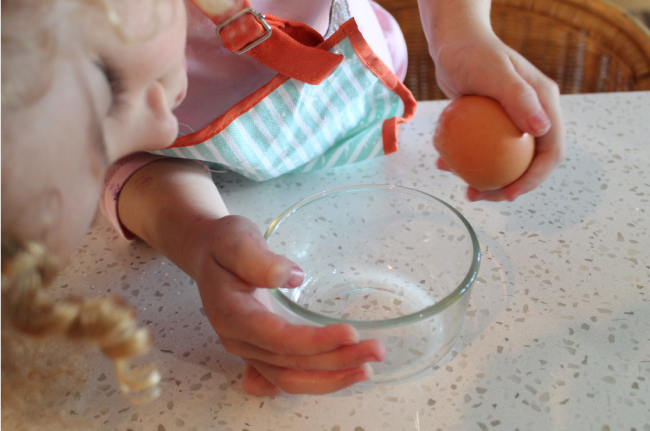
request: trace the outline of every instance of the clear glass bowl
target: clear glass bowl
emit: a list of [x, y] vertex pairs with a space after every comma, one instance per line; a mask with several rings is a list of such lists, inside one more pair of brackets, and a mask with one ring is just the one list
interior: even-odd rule
[[471, 287], [479, 269], [480, 253], [478, 240], [468, 221], [450, 205], [431, 195], [412, 189], [389, 185], [360, 185], [329, 190], [310, 197], [291, 207], [272, 222], [265, 235], [271, 250], [296, 262], [305, 272], [305, 280], [298, 289], [272, 289], [270, 297], [274, 312], [297, 324], [325, 325], [344, 322], [356, 328], [363, 339], [379, 339], [384, 345], [388, 354], [382, 363], [372, 363], [374, 374], [373, 383], [396, 382], [413, 376], [432, 366], [449, 351], [461, 329], [469, 299]]

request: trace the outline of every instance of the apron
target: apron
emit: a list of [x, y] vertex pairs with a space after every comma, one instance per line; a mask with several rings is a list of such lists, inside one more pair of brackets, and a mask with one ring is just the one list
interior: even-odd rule
[[201, 160], [212, 170], [231, 170], [255, 181], [263, 181], [291, 172], [303, 172], [344, 165], [397, 151], [398, 126], [415, 115], [416, 103], [412, 94], [397, 77], [372, 51], [364, 39], [349, 11], [346, 0], [334, 0], [331, 11], [330, 26], [325, 39], [318, 32], [303, 24], [263, 15], [254, 10], [247, 0], [237, 8], [219, 16], [208, 16], [217, 26], [216, 33], [226, 48], [238, 54], [250, 55], [278, 72], [271, 81], [241, 101], [201, 130], [179, 137], [170, 148], [153, 153], [171, 157]]

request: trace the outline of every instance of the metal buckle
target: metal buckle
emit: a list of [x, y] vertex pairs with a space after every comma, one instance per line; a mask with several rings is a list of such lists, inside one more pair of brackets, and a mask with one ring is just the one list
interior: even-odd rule
[[221, 38], [220, 33], [223, 28], [247, 13], [249, 13], [255, 17], [265, 29], [266, 33], [258, 39], [234, 53], [239, 55], [245, 53], [268, 39], [272, 33], [272, 27], [266, 22], [264, 14], [258, 12], [252, 8], [246, 8], [237, 13], [233, 16], [222, 23], [216, 28], [216, 33], [223, 45], [223, 41]]

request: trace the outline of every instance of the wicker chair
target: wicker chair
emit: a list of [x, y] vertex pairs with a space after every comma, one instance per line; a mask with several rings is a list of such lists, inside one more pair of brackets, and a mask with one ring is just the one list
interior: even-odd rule
[[[650, 90], [650, 32], [634, 18], [618, 7], [601, 0], [493, 0], [491, 18], [494, 31], [505, 43], [520, 53], [548, 76], [557, 82], [562, 94], [645, 90]], [[403, 30], [408, 46], [408, 68], [405, 82], [418, 100], [444, 99], [446, 95], [436, 86], [434, 65], [429, 55], [427, 43], [420, 22], [417, 0], [377, 0], [381, 5], [393, 14]]]

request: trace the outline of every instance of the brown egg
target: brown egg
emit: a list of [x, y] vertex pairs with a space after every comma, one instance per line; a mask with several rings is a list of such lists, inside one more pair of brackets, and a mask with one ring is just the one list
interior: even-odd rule
[[480, 191], [500, 189], [517, 180], [527, 169], [534, 155], [534, 137], [519, 130], [499, 103], [491, 98], [479, 96], [464, 96], [453, 101], [442, 111], [434, 136], [434, 146], [439, 152], [441, 158], [449, 167], [455, 173], [471, 186]]

